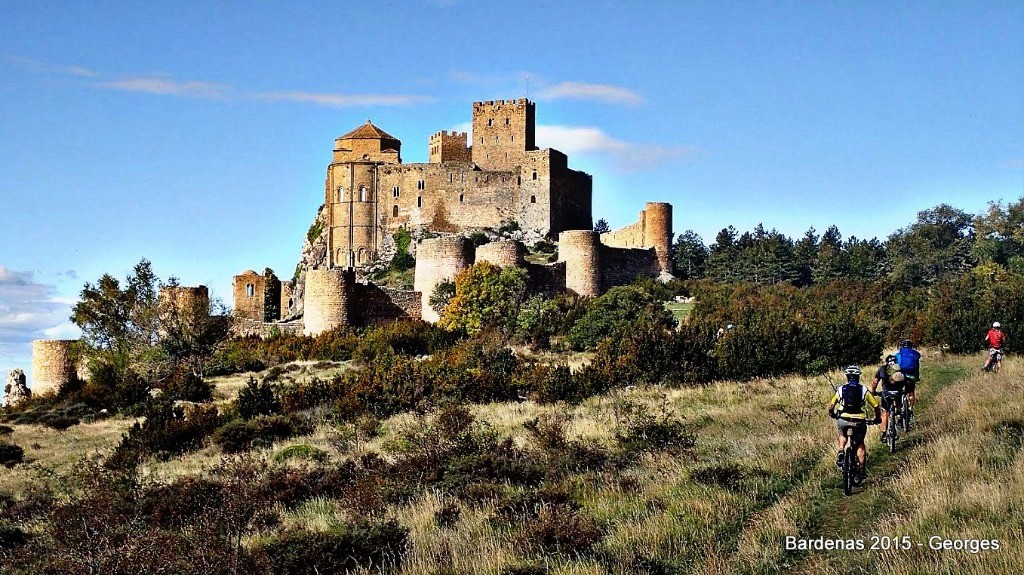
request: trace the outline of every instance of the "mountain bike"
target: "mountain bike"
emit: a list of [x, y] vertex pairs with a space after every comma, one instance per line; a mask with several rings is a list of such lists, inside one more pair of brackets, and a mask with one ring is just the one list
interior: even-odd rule
[[886, 444], [888, 445], [890, 452], [895, 452], [899, 429], [905, 433], [909, 431], [909, 400], [906, 394], [902, 391], [886, 391], [882, 393], [883, 408], [888, 411], [887, 423], [885, 431], [886, 437]]
[[[843, 451], [841, 468], [844, 494], [848, 496], [853, 493], [853, 489], [861, 484], [861, 472], [859, 460], [857, 457], [857, 449], [862, 442], [856, 440], [855, 435], [856, 427], [851, 426], [844, 428], [843, 433], [847, 441]], [[861, 421], [855, 420], [845, 420], [849, 422], [858, 423]]]
[[999, 372], [1001, 368], [1003, 352], [1001, 348], [990, 348], [987, 360], [984, 367], [983, 366], [984, 371], [990, 371]]

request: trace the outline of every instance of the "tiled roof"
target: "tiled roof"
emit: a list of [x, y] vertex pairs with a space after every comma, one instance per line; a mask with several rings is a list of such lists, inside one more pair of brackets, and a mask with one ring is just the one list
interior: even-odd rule
[[398, 139], [385, 132], [376, 126], [368, 119], [366, 123], [343, 135], [338, 139], [381, 139], [396, 140]]

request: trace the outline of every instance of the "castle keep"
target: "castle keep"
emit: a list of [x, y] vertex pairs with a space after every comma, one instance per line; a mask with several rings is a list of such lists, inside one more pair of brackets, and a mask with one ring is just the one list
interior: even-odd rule
[[[592, 231], [592, 179], [588, 174], [568, 168], [568, 157], [554, 149], [537, 149], [535, 142], [535, 104], [527, 99], [474, 102], [471, 134], [442, 131], [430, 136], [428, 163], [402, 164], [400, 141], [369, 121], [336, 139], [325, 182], [324, 202], [308, 234], [295, 283], [280, 281], [269, 268], [261, 275], [250, 269], [234, 277], [236, 332], [265, 335], [275, 330], [315, 335], [337, 327], [368, 324], [405, 318], [437, 321], [440, 317], [428, 304], [436, 286], [479, 261], [526, 268], [530, 293], [551, 293], [566, 290], [592, 297], [641, 277], [664, 277], [671, 272], [672, 206], [666, 203], [647, 203], [636, 223], [602, 235]], [[416, 259], [412, 290], [396, 290], [359, 279], [365, 269], [389, 258], [394, 249], [393, 233], [403, 229], [426, 235], [412, 247]], [[522, 236], [558, 239], [558, 259], [551, 264], [528, 263], [523, 242], [504, 238], [475, 247], [466, 236], [473, 231], [487, 231], [492, 236], [500, 228], [519, 228]]]
[[369, 122], [336, 139], [332, 161], [327, 170], [324, 201], [328, 232], [328, 266], [361, 267], [374, 260], [385, 237], [401, 228], [456, 232], [498, 227], [511, 222], [542, 235], [554, 235], [566, 229], [591, 229], [591, 223], [592, 176], [569, 168], [567, 156], [556, 150], [535, 147], [535, 104], [527, 99], [474, 102], [472, 114], [473, 142], [469, 142], [467, 133], [438, 132], [429, 138], [429, 163], [402, 164], [400, 141]]

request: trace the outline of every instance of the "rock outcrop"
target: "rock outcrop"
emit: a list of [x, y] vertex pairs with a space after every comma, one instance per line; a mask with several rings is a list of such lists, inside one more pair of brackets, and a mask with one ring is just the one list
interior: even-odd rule
[[20, 369], [12, 369], [9, 374], [4, 389], [4, 396], [0, 403], [0, 407], [15, 407], [27, 401], [31, 396], [31, 391], [28, 387], [26, 377], [24, 371]]

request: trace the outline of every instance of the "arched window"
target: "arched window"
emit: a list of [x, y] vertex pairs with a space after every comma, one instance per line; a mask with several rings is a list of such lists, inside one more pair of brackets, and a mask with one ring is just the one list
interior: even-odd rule
[[505, 124], [506, 126], [510, 125], [510, 120], [507, 116], [505, 119]]
[[357, 262], [360, 264], [364, 263], [366, 256], [366, 250], [363, 246], [358, 249], [357, 256]]
[[398, 205], [394, 205], [393, 207], [392, 216], [393, 217], [397, 218], [399, 213], [399, 209]]
[[255, 293], [254, 285], [252, 284], [247, 284], [245, 288], [245, 293], [246, 297], [254, 297]]
[[521, 176], [517, 176], [517, 185], [520, 185], [521, 187]]
[[343, 188], [339, 185], [336, 190], [336, 202], [340, 204], [343, 200]]
[[366, 202], [369, 198], [369, 194], [368, 190], [366, 186], [361, 186], [359, 190], [359, 194], [360, 202]]
[[536, 202], [536, 196], [532, 194], [530, 200], [531, 204], [535, 204]]
[[488, 118], [487, 125], [489, 127], [493, 125], [493, 119]]
[[417, 207], [420, 208], [422, 207], [422, 198], [420, 195], [417, 199]]
[[537, 172], [535, 170], [532, 174], [532, 178], [533, 180], [537, 180], [538, 178]]
[[396, 198], [400, 197], [400, 187], [398, 186], [394, 186], [393, 189], [393, 197]]
[[464, 202], [464, 196], [465, 195], [461, 194], [459, 196], [459, 201], [460, 203]]

